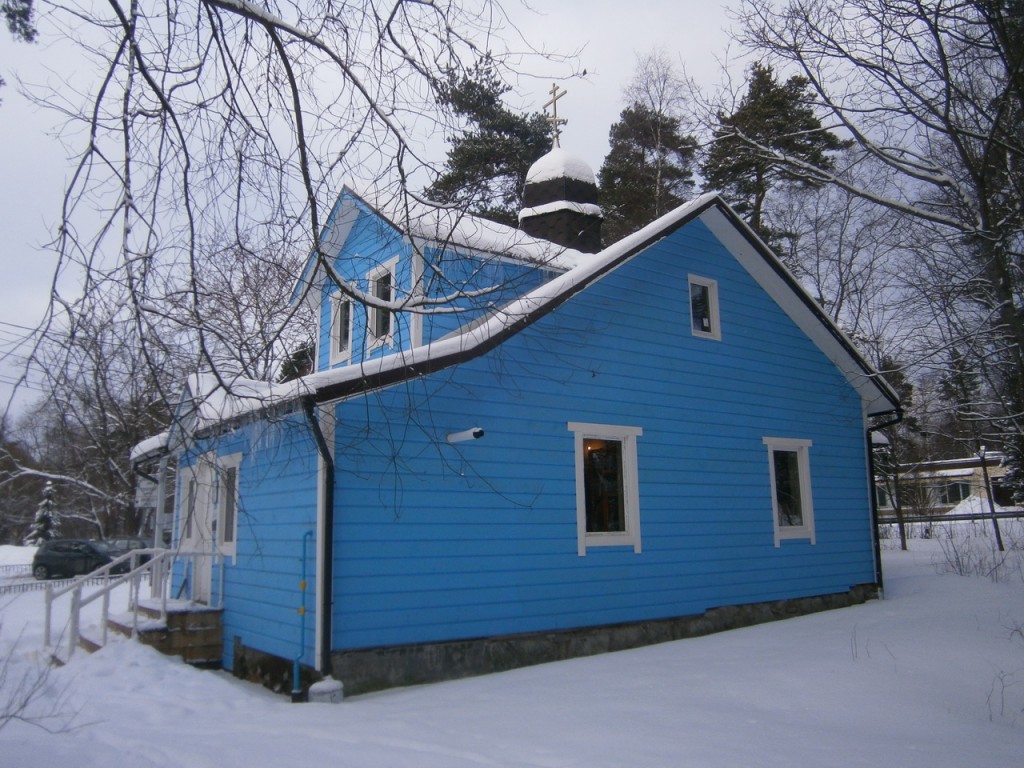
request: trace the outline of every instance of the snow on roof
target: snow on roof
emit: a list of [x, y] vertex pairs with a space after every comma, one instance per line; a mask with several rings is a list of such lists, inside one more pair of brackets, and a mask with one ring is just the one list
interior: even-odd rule
[[142, 441], [132, 448], [130, 455], [130, 461], [134, 464], [157, 456], [166, 450], [169, 440], [170, 431], [165, 431]]
[[468, 214], [460, 208], [435, 205], [424, 202], [411, 202], [398, 210], [389, 210], [385, 207], [379, 207], [367, 201], [401, 231], [411, 236], [434, 244], [459, 246], [474, 251], [495, 254], [563, 271], [571, 269], [592, 255], [528, 235], [516, 228]]
[[596, 184], [595, 174], [589, 165], [579, 157], [559, 147], [555, 147], [549, 152], [537, 160], [530, 168], [526, 177], [526, 183], [537, 183], [560, 178], [569, 178]]
[[518, 217], [520, 221], [530, 217], [563, 210], [568, 210], [590, 216], [603, 217], [602, 209], [597, 204], [570, 202], [572, 201], [558, 201], [538, 206], [523, 209], [519, 212]]
[[198, 431], [262, 410], [294, 402], [303, 396], [313, 394], [301, 378], [282, 384], [253, 380], [241, 377], [225, 380], [208, 373], [196, 373], [189, 376], [186, 391], [191, 401], [188, 415], [193, 421], [193, 428]]
[[156, 457], [170, 447], [175, 429], [185, 429], [192, 434], [198, 434], [224, 423], [239, 419], [247, 415], [281, 406], [291, 406], [300, 399], [313, 393], [302, 379], [280, 384], [238, 377], [223, 379], [208, 373], [194, 373], [187, 379], [172, 429], [146, 439], [135, 445], [130, 452], [130, 461], [137, 463]]
[[926, 469], [916, 472], [909, 472], [904, 474], [905, 478], [917, 479], [924, 480], [932, 478], [967, 477], [972, 476], [976, 471], [972, 468], [957, 468], [951, 469], [930, 470]]
[[[189, 377], [194, 433], [262, 409], [292, 403], [304, 397], [313, 397], [319, 402], [329, 402], [390, 385], [411, 376], [425, 375], [485, 353], [675, 230], [690, 219], [700, 216], [749, 269], [756, 267], [748, 250], [734, 240], [740, 228], [757, 241], [716, 193], [707, 193], [677, 208], [596, 254], [580, 254], [576, 264], [541, 286], [454, 333], [424, 345], [355, 364], [313, 373], [284, 385], [240, 379], [223, 383], [206, 373]], [[877, 377], [835, 325], [813, 303], [764, 246], [759, 253], [772, 264], [758, 267], [754, 276], [774, 296], [778, 298], [798, 324], [837, 365], [863, 399], [867, 415], [886, 412], [898, 403], [890, 389]], [[490, 238], [517, 231], [454, 211], [428, 206], [422, 214], [408, 219], [419, 236], [431, 239], [443, 232], [458, 233], [461, 238], [479, 238], [489, 251], [499, 243]], [[726, 218], [739, 228], [727, 229]], [[707, 219], [709, 211], [720, 214]]]

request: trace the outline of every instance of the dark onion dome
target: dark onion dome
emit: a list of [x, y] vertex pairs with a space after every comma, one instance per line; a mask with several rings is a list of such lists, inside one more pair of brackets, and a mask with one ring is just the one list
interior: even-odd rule
[[520, 228], [527, 234], [587, 253], [595, 253], [602, 249], [600, 229], [603, 217], [598, 202], [598, 190], [594, 172], [586, 162], [557, 146], [535, 162], [528, 171], [523, 198], [523, 208], [519, 213]]

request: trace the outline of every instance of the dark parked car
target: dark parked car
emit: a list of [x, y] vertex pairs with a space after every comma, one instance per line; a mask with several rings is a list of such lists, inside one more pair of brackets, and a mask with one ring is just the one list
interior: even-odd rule
[[[137, 549], [148, 549], [153, 547], [152, 543], [148, 539], [133, 537], [109, 539], [105, 541], [111, 551], [111, 554], [116, 557], [121, 554], [127, 553]], [[148, 562], [151, 558], [151, 554], [143, 554], [138, 556], [138, 564], [142, 564]]]
[[[36, 579], [45, 579], [55, 577], [67, 577], [89, 573], [111, 562], [119, 553], [112, 552], [105, 542], [80, 539], [56, 539], [45, 542], [39, 546], [33, 559], [32, 572]], [[118, 571], [127, 570], [119, 566]]]

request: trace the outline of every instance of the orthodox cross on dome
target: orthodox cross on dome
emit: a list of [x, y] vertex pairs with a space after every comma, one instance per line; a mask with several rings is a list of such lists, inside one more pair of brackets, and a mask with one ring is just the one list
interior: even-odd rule
[[568, 93], [565, 89], [560, 89], [555, 82], [550, 89], [551, 99], [542, 106], [546, 113], [547, 108], [551, 106], [552, 112], [551, 116], [546, 115], [545, 118], [549, 124], [553, 139], [553, 143], [555, 147], [560, 147], [560, 140], [561, 126], [567, 123], [567, 119], [558, 117], [557, 108], [557, 101]]

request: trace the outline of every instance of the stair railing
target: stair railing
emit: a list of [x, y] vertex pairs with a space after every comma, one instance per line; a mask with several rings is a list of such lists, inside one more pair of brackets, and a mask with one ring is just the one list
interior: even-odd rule
[[[97, 599], [102, 599], [100, 646], [106, 645], [107, 638], [110, 598], [111, 591], [124, 584], [129, 584], [129, 607], [132, 613], [132, 637], [137, 636], [141, 586], [144, 577], [148, 575], [150, 600], [159, 600], [161, 622], [166, 622], [173, 564], [183, 560], [182, 585], [191, 600], [196, 558], [214, 558], [210, 568], [217, 567], [223, 579], [223, 555], [218, 553], [198, 552], [184, 553], [169, 549], [147, 548], [125, 553], [95, 571], [81, 576], [60, 589], [54, 589], [53, 585], [47, 585], [45, 602], [44, 643], [46, 648], [51, 648], [51, 633], [53, 606], [55, 600], [69, 593], [71, 598], [67, 635], [67, 652], [65, 660], [70, 659], [81, 638], [80, 626], [82, 609]], [[105, 575], [107, 582], [83, 597], [83, 587]], [[112, 570], [126, 562], [130, 563], [128, 571], [122, 575], [113, 574]], [[223, 588], [221, 583], [218, 588], [217, 604], [222, 600]], [[140, 557], [149, 554], [151, 559], [140, 564]]]

